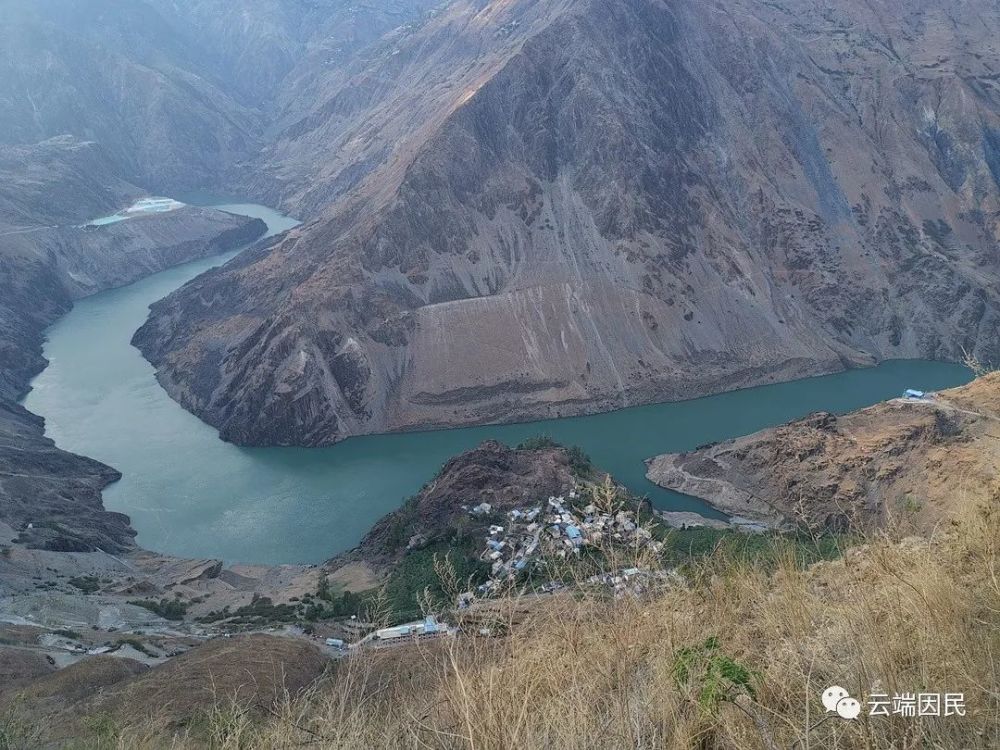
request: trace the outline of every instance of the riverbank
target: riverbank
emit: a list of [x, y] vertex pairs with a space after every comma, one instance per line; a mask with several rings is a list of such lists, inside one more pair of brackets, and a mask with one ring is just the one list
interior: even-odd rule
[[107, 507], [131, 516], [141, 546], [181, 557], [212, 557], [252, 564], [317, 563], [357, 545], [377, 520], [417, 493], [445, 461], [490, 439], [513, 445], [543, 434], [566, 446], [578, 446], [636, 495], [647, 495], [658, 509], [694, 512], [722, 519], [702, 501], [657, 487], [646, 478], [644, 461], [652, 455], [679, 451], [749, 433], [819, 410], [846, 412], [898, 395], [905, 387], [941, 388], [966, 382], [969, 372], [957, 364], [897, 360], [874, 368], [726, 393], [700, 399], [640, 407], [597, 415], [530, 423], [360, 437], [326, 448], [241, 448], [220, 440], [215, 430], [178, 406], [157, 384], [150, 366], [129, 343], [149, 304], [190, 278], [188, 269], [178, 269], [85, 302], [51, 330], [47, 349], [54, 363], [36, 381], [41, 387], [31, 396], [32, 408], [46, 416], [49, 430], [60, 444], [120, 469], [125, 476], [104, 494]]
[[[995, 483], [1000, 463], [993, 427], [1000, 418], [1000, 375], [991, 375], [923, 402], [889, 402], [836, 418], [793, 423], [757, 436], [763, 454], [787, 442], [789, 455], [803, 452], [803, 441], [772, 437], [834, 427], [868, 459], [843, 463], [864, 475], [890, 477], [892, 485], [867, 489], [893, 501], [892, 488], [911, 487], [910, 504], [879, 531], [852, 524], [847, 537], [752, 535], [707, 529], [661, 532], [645, 524], [643, 504], [620, 494], [583, 455], [538, 439], [517, 450], [488, 443], [448, 463], [420, 494], [374, 527], [362, 548], [321, 568], [228, 568], [218, 560], [178, 560], [142, 552], [119, 556], [12, 550], [0, 564], [0, 575], [29, 560], [20, 595], [0, 601], [0, 657], [8, 678], [0, 690], [0, 708], [10, 707], [16, 695], [45, 726], [19, 722], [44, 737], [83, 737], [94, 729], [80, 717], [104, 716], [133, 747], [179, 733], [181, 745], [200, 746], [205, 705], [221, 712], [236, 705], [248, 719], [244, 745], [274, 746], [276, 721], [312, 737], [332, 731], [325, 701], [295, 703], [299, 690], [364, 707], [364, 731], [384, 745], [411, 736], [415, 694], [441, 705], [462, 705], [469, 688], [476, 693], [471, 705], [508, 711], [487, 686], [502, 680], [504, 695], [529, 696], [537, 710], [545, 710], [548, 692], [536, 692], [536, 679], [573, 681], [573, 723], [601, 737], [608, 719], [586, 724], [610, 699], [621, 706], [673, 706], [672, 730], [704, 736], [705, 722], [682, 716], [689, 689], [702, 696], [702, 659], [725, 658], [730, 699], [745, 693], [753, 706], [779, 705], [784, 712], [809, 712], [815, 685], [849, 682], [868, 692], [929, 677], [969, 697], [970, 722], [925, 726], [939, 741], [980, 735], [998, 709], [977, 691], [993, 677], [988, 661], [964, 659], [970, 643], [984, 650], [981, 605], [991, 584], [977, 570], [993, 564], [997, 520]], [[458, 637], [441, 640], [400, 639], [392, 648], [354, 648], [348, 661], [337, 642], [356, 640], [379, 625], [418, 611], [422, 603], [459, 624]], [[808, 452], [775, 473], [807, 489], [801, 505], [820, 516], [828, 505], [809, 483], [827, 484], [815, 460], [844, 458], [825, 449]], [[807, 736], [770, 721], [767, 710], [749, 724], [720, 701], [711, 717], [713, 731], [731, 739], [764, 730], [791, 743]], [[379, 591], [358, 598], [345, 583], [361, 566], [376, 574], [359, 587]], [[682, 654], [692, 684], [656, 678], [659, 673], [674, 675]], [[655, 717], [630, 730], [649, 740], [662, 730]], [[620, 685], [597, 678], [610, 666], [626, 669]], [[892, 637], [908, 645], [904, 656], [884, 653]], [[376, 698], [356, 676], [378, 674]], [[569, 528], [576, 523], [585, 532], [578, 553]], [[531, 556], [521, 542], [534, 534], [541, 544]], [[237, 703], [220, 703], [219, 684], [230, 690]], [[897, 737], [889, 721], [879, 730], [887, 741]], [[526, 516], [539, 506], [545, 529]], [[878, 435], [864, 433], [881, 421], [891, 424]], [[521, 730], [531, 737], [542, 730], [528, 721]], [[962, 648], [941, 651], [941, 638]], [[638, 556], [633, 548], [640, 537], [647, 542]]]
[[[904, 387], [941, 388], [967, 381], [968, 372], [956, 364], [898, 360], [875, 367], [726, 393], [699, 399], [638, 407], [595, 415], [539, 422], [354, 438], [328, 448], [241, 448], [221, 441], [215, 430], [181, 408], [157, 383], [152, 368], [131, 344], [133, 333], [145, 321], [150, 305], [229, 257], [223, 256], [186, 264], [78, 302], [74, 310], [48, 329], [45, 355], [53, 362], [35, 380], [25, 405], [46, 418], [46, 433], [63, 449], [91, 457], [122, 472], [122, 478], [103, 491], [105, 508], [130, 516], [140, 546], [183, 558], [214, 558], [250, 564], [316, 564], [356, 545], [378, 519], [415, 494], [443, 462], [492, 438], [513, 445], [541, 434], [583, 450], [634, 494], [647, 496], [659, 510], [698, 513], [720, 521], [725, 517], [691, 496], [662, 489], [646, 478], [644, 462], [648, 457], [747, 434], [820, 409], [842, 413], [897, 395]], [[267, 222], [269, 236], [294, 227], [295, 220], [260, 206], [211, 199], [207, 204], [228, 214], [244, 214]]]
[[74, 455], [44, 432], [42, 419], [16, 402], [29, 390], [29, 379], [47, 365], [41, 351], [46, 327], [68, 312], [80, 299], [104, 289], [124, 285], [165, 267], [199, 257], [212, 256], [252, 242], [267, 230], [262, 222], [232, 214], [196, 208], [182, 208], [168, 215], [147, 216], [139, 220], [89, 229], [74, 225], [37, 227], [37, 231], [5, 238], [3, 253], [8, 272], [0, 275], [0, 358], [5, 363], [0, 374], [0, 518], [15, 529], [24, 544], [55, 550], [80, 551], [99, 548], [118, 553], [131, 546], [135, 534], [125, 516], [104, 509], [101, 492], [121, 476], [114, 468], [87, 457], [85, 450]]
[[816, 413], [784, 425], [680, 453], [660, 455], [648, 461], [648, 477], [661, 486], [701, 497], [719, 511], [771, 529], [809, 529], [816, 533], [899, 524], [901, 519], [917, 527], [928, 528], [953, 514], [966, 486], [979, 487], [1000, 473], [1000, 445], [996, 436], [1000, 413], [1000, 375], [993, 372], [964, 386], [909, 398], [898, 398], [841, 416], [827, 412]]
[[[766, 564], [748, 564], [739, 547], [728, 552], [716, 544], [699, 563], [676, 570], [658, 586], [610, 597], [605, 589], [583, 585], [563, 595], [507, 595], [471, 615], [461, 636], [441, 640], [407, 639], [392, 649], [353, 650], [351, 658], [338, 663], [302, 638], [220, 637], [149, 669], [118, 649], [125, 658], [93, 656], [61, 673], [27, 658], [25, 646], [4, 646], [6, 663], [21, 668], [21, 677], [0, 686], [0, 708], [22, 707], [9, 726], [29, 736], [47, 739], [112, 737], [130, 747], [204, 747], [222, 734], [251, 749], [319, 742], [335, 747], [373, 746], [404, 748], [446, 736], [451, 747], [454, 727], [464, 726], [467, 747], [574, 747], [583, 734], [602, 746], [686, 746], [709, 739], [722, 746], [773, 748], [797, 746], [890, 747], [919, 739], [940, 747], [994, 747], [1000, 708], [985, 686], [997, 684], [997, 663], [980, 656], [994, 649], [998, 613], [982, 605], [996, 596], [995, 582], [982, 572], [995, 566], [999, 525], [997, 489], [969, 484], [951, 522], [913, 536], [909, 528], [871, 536], [839, 558], [806, 566], [778, 540]], [[962, 696], [962, 715], [924, 717], [876, 716], [865, 722], [822, 720], [821, 686], [844, 683], [864, 706], [869, 696], [918, 690]], [[0, 628], [6, 642], [34, 637], [27, 629]]]
[[[279, 565], [292, 559], [286, 549], [313, 546], [315, 557], [301, 562], [318, 562], [353, 546], [379, 519], [416, 491], [446, 459], [498, 434], [512, 444], [543, 433], [571, 445], [582, 444], [600, 466], [632, 486], [653, 489], [641, 476], [642, 460], [659, 444], [689, 444], [722, 434], [735, 434], [810, 407], [818, 396], [833, 408], [847, 409], [914, 383], [926, 388], [965, 376], [960, 368], [938, 363], [892, 362], [879, 368], [576, 419], [360, 439], [323, 450], [270, 449], [246, 450], [221, 442], [213, 430], [179, 408], [157, 385], [150, 369], [128, 342], [150, 303], [228, 256], [187, 264], [79, 302], [75, 311], [51, 328], [46, 350], [53, 362], [37, 380], [27, 403], [43, 403], [49, 438], [124, 469], [125, 476], [105, 493], [108, 507], [139, 519], [141, 546], [176, 553], [166, 555], [125, 548], [55, 553], [10, 543], [0, 582], [10, 596], [5, 606], [14, 616], [37, 625], [94, 628], [112, 642], [120, 630], [136, 631], [182, 644], [216, 635], [232, 619], [264, 625], [298, 619], [325, 574], [339, 592], [370, 589], [390, 574], [363, 558], [323, 571], [309, 564]], [[704, 511], [704, 505], [663, 493], [653, 501], [670, 508]], [[269, 234], [294, 221], [274, 214], [269, 223]], [[338, 509], [330, 494], [333, 487], [351, 502]], [[497, 492], [496, 482], [482, 480], [476, 492]], [[226, 565], [222, 559], [272, 563], [265, 565]], [[200, 539], [206, 546], [186, 552], [175, 549]], [[258, 208], [229, 204], [218, 207], [236, 213]], [[313, 481], [316, 494], [303, 493], [302, 477]], [[275, 552], [271, 560], [259, 557], [269, 542]], [[408, 562], [401, 586], [413, 578]], [[180, 515], [194, 508], [206, 516]], [[213, 494], [229, 503], [213, 506]], [[332, 527], [349, 530], [338, 538]]]
[[[177, 623], [128, 602], [155, 592], [172, 595], [202, 579], [210, 581], [202, 595], [216, 606], [238, 607], [276, 588], [295, 588], [294, 579], [309, 570], [227, 571], [213, 561], [183, 559], [149, 553], [136, 546], [129, 516], [107, 509], [101, 493], [122, 477], [120, 471], [85, 455], [88, 451], [70, 452], [57, 427], [13, 401], [27, 392], [27, 406], [47, 387], [44, 377], [28, 384], [29, 376], [42, 369], [48, 360], [41, 356], [43, 338], [53, 334], [49, 324], [105, 289], [112, 295], [140, 277], [192, 267], [192, 258], [201, 269], [211, 267], [269, 232], [279, 232], [296, 222], [261, 208], [270, 226], [249, 205], [224, 206], [220, 209], [177, 205], [171, 211], [138, 216], [132, 220], [85, 227], [78, 222], [39, 228], [4, 246], [4, 258], [11, 263], [34, 264], [35, 272], [0, 276], [0, 336], [7, 364], [0, 375], [0, 607], [4, 620], [52, 628], [77, 627], [108, 635], [122, 629], [147, 628], [177, 635]], [[46, 257], [49, 265], [37, 266], [36, 257]], [[92, 341], [79, 342], [86, 349]]]

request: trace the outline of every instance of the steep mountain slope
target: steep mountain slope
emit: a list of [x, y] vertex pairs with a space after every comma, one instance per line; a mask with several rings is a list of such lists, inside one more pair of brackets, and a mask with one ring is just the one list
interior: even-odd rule
[[107, 153], [92, 141], [86, 141], [66, 135], [27, 145], [11, 146], [0, 145], [0, 175], [4, 186], [0, 193], [0, 222], [3, 226], [3, 237], [9, 237], [15, 228], [47, 226], [68, 222], [83, 223], [114, 212], [142, 194], [140, 189], [124, 180]]
[[[437, 11], [393, 31], [342, 64], [318, 64], [315, 54], [305, 60], [288, 76], [274, 136], [259, 156], [249, 162], [244, 179], [247, 189], [302, 216], [315, 217], [337, 199], [364, 182], [374, 171], [388, 167], [395, 181], [380, 185], [381, 193], [393, 188], [416, 150], [471, 91], [468, 86], [487, 80], [516, 52], [516, 41], [548, 24], [558, 11], [572, 5], [565, 0], [545, 5], [513, 6], [500, 12], [517, 18], [500, 29], [494, 21], [497, 3], [463, 1], [443, 4]], [[509, 44], [501, 37], [516, 34]]]
[[228, 170], [241, 159], [252, 157], [266, 141], [265, 130], [280, 108], [279, 94], [285, 79], [299, 64], [336, 67], [361, 47], [426, 9], [429, 0], [395, 0], [370, 7], [343, 0], [267, 0], [263, 2], [216, 0], [117, 2], [113, 0], [2, 0], [0, 10], [0, 143], [27, 144], [66, 134], [98, 142], [128, 180], [159, 192], [222, 187]]
[[258, 114], [232, 97], [223, 81], [214, 74], [211, 56], [176, 32], [150, 2], [118, 3], [110, 0], [82, 3], [71, 0], [43, 0], [30, 3], [4, 2], [0, 8], [0, 89], [0, 139], [9, 144], [26, 144], [65, 134], [97, 141], [129, 181], [161, 190], [191, 189], [205, 183], [228, 162], [255, 146], [254, 132], [260, 128]]
[[350, 61], [354, 54], [392, 29], [418, 18], [441, 0], [388, 0], [367, 4], [344, 0], [176, 0], [170, 3], [157, 3], [156, 7], [181, 35], [212, 55], [216, 72], [244, 102], [274, 115], [292, 103], [286, 91], [294, 88], [298, 79], [338, 68]]
[[999, 268], [995, 250], [1000, 214], [1000, 102], [996, 88], [1000, 18], [995, 4], [979, 0], [945, 6], [922, 0], [901, 3], [725, 2], [460, 1], [328, 78], [313, 111], [288, 126], [267, 153], [258, 188], [321, 216], [270, 247], [196, 280], [160, 304], [136, 339], [170, 393], [236, 443], [318, 444], [368, 432], [571, 414], [672, 398], [866, 364], [888, 357], [956, 357], [963, 346], [987, 358], [998, 355]]
[[117, 471], [99, 462], [58, 449], [44, 434], [44, 420], [6, 399], [0, 397], [0, 531], [4, 531], [4, 542], [13, 539], [28, 546], [57, 551], [79, 552], [100, 549], [113, 555], [132, 547], [135, 534], [126, 515], [104, 510], [100, 491], [121, 477]]
[[394, 0], [370, 6], [339, 0], [197, 0], [117, 2], [113, 0], [0, 0], [0, 528], [27, 544], [59, 550], [103, 549], [114, 553], [131, 546], [134, 533], [123, 515], [104, 512], [100, 492], [118, 473], [94, 461], [60, 451], [45, 435], [43, 421], [15, 404], [27, 390], [29, 379], [44, 366], [41, 347], [44, 328], [69, 309], [73, 300], [108, 287], [120, 285], [178, 263], [245, 245], [263, 233], [263, 222], [189, 207], [166, 215], [148, 216], [97, 228], [82, 229], [81, 223], [119, 210], [150, 190], [171, 192], [224, 186], [229, 169], [261, 148], [268, 125], [286, 106], [278, 95], [287, 77], [299, 79], [344, 65], [358, 49], [431, 6], [428, 0]]

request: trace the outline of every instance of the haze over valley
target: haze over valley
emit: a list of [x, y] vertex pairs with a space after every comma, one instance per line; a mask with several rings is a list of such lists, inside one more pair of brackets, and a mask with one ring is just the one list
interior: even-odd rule
[[[100, 734], [128, 747], [206, 747], [242, 731], [240, 747], [275, 747], [301, 740], [332, 747], [595, 747], [964, 746], [1000, 739], [1000, 703], [984, 694], [964, 724], [814, 723], [817, 708], [799, 705], [820, 680], [873, 692], [886, 686], [969, 691], [996, 683], [996, 667], [929, 647], [906, 657], [875, 647], [894, 631], [921, 645], [949, 636], [980, 653], [994, 653], [997, 500], [1000, 328], [1000, 6], [993, 0], [84, 0], [0, 0], [0, 675], [0, 747], [61, 747]], [[225, 725], [209, 686], [231, 691], [242, 723]], [[355, 657], [372, 683], [350, 683]]]

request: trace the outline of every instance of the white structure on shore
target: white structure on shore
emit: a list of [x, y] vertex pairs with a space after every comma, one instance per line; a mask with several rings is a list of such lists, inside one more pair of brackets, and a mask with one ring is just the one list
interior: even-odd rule
[[447, 626], [438, 622], [435, 616], [429, 615], [422, 620], [377, 630], [375, 636], [380, 641], [396, 641], [403, 638], [446, 634], [448, 630]]
[[96, 227], [115, 223], [146, 214], [157, 214], [171, 212], [183, 208], [186, 204], [171, 198], [161, 197], [151, 197], [138, 200], [130, 206], [112, 215], [95, 219], [84, 226]]

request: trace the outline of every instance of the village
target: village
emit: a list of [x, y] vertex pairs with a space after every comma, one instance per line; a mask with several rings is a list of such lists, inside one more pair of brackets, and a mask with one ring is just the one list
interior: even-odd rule
[[[519, 576], [544, 570], [546, 563], [579, 556], [586, 547], [598, 550], [619, 549], [628, 551], [633, 562], [648, 554], [657, 555], [662, 551], [663, 543], [655, 539], [651, 531], [638, 521], [636, 513], [623, 507], [610, 509], [600, 508], [592, 502], [585, 505], [578, 492], [570, 491], [567, 496], [549, 497], [544, 505], [513, 509], [507, 513], [503, 524], [497, 523], [490, 526], [482, 558], [490, 564], [490, 577], [473, 592], [464, 593], [458, 603], [460, 608], [467, 606], [475, 597], [488, 598], [506, 590]], [[604, 583], [622, 590], [625, 579], [649, 576], [652, 572], [633, 565], [623, 569], [601, 573], [587, 578], [587, 583]], [[484, 503], [469, 510], [473, 516], [493, 513], [489, 504]], [[536, 588], [540, 591], [549, 591], [562, 587], [558, 581], [547, 581]]]
[[[601, 587], [615, 596], [640, 595], [654, 585], [667, 583], [674, 575], [656, 564], [641, 564], [645, 560], [655, 560], [664, 546], [639, 519], [634, 511], [621, 507], [606, 509], [585, 501], [577, 491], [570, 491], [567, 496], [549, 497], [546, 502], [512, 509], [501, 515], [489, 502], [464, 508], [472, 519], [491, 522], [486, 531], [481, 559], [490, 566], [489, 578], [474, 589], [458, 594], [455, 604], [459, 617], [479, 604], [513, 591], [535, 595], [552, 594], [566, 588], [567, 582], [551, 575], [553, 565], [570, 571], [574, 559], [580, 558], [587, 548], [597, 553], [614, 549], [622, 552], [621, 565], [575, 578], [572, 584]], [[379, 648], [456, 635], [463, 632], [463, 626], [448, 624], [431, 613], [421, 620], [371, 631], [348, 645], [343, 639], [326, 638], [326, 646], [341, 652], [361, 647]], [[489, 635], [488, 629], [476, 627], [477, 634]], [[532, 586], [518, 586], [533, 577]]]

